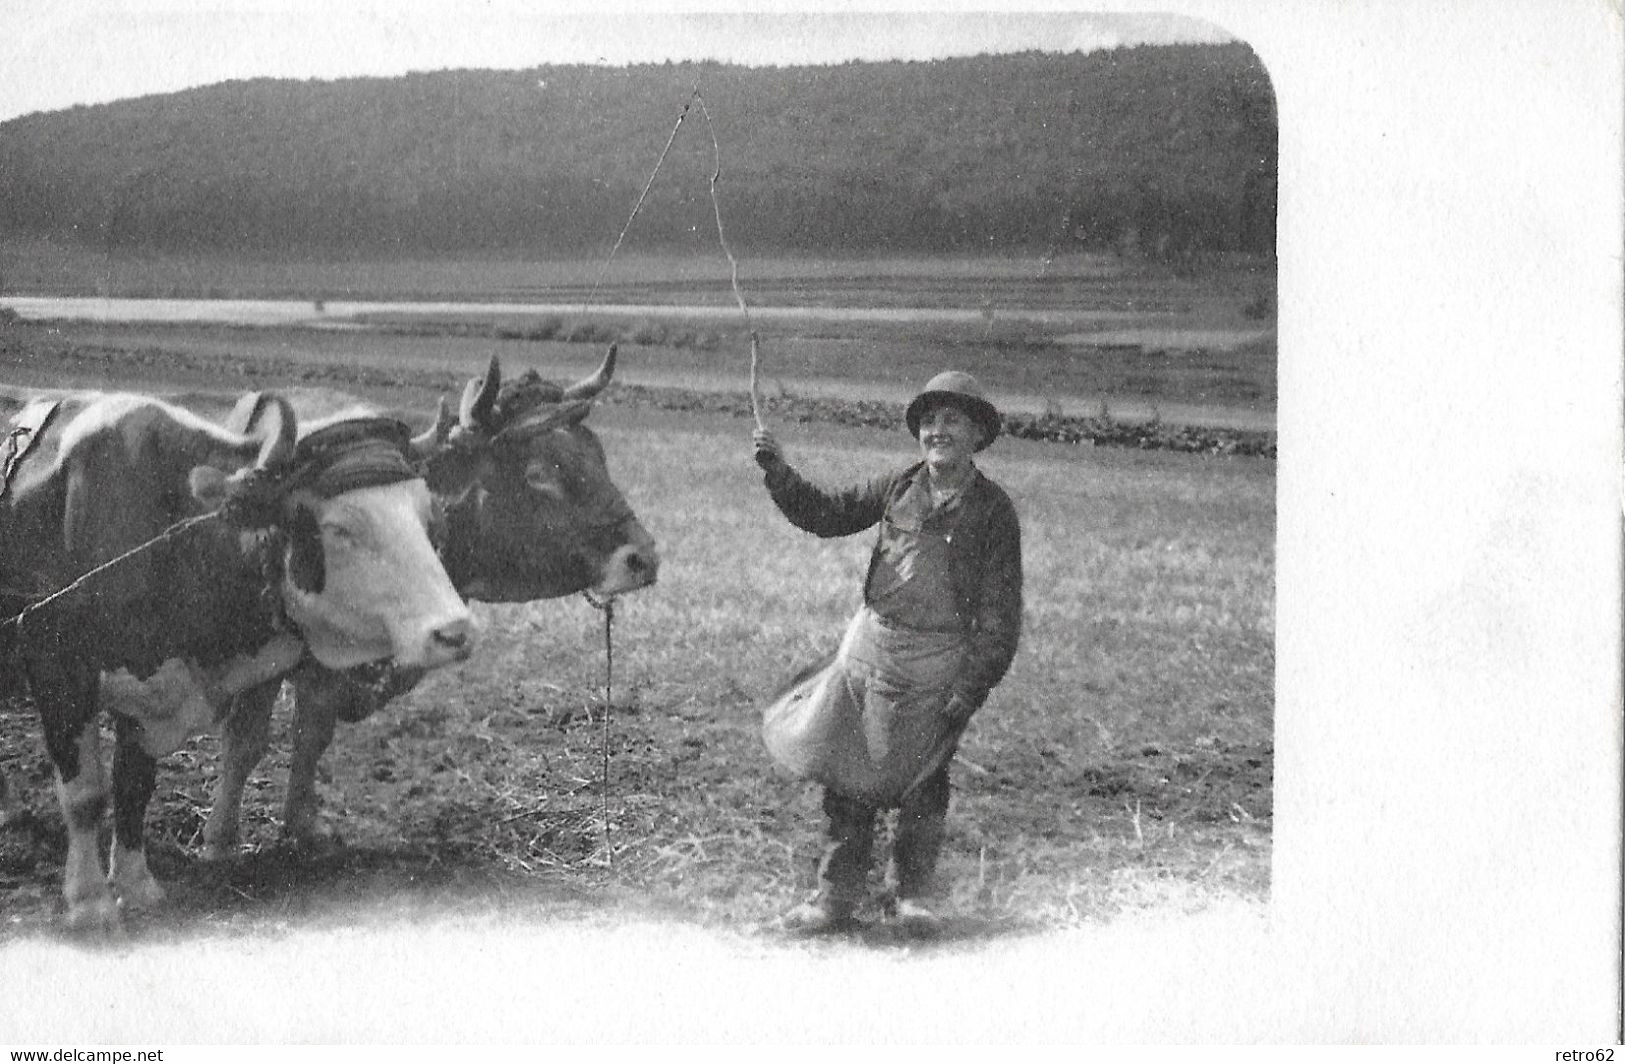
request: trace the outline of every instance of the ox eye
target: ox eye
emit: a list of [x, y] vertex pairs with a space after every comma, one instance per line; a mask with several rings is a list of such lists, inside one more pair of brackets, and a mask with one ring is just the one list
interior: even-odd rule
[[564, 493], [561, 470], [555, 465], [537, 465], [529, 468], [526, 473], [526, 483], [532, 490], [555, 497], [562, 497]]

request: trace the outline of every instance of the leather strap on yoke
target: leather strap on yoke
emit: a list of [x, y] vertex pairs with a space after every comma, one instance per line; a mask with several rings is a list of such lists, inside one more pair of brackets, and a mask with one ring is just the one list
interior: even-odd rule
[[325, 498], [361, 488], [386, 485], [420, 477], [421, 473], [411, 459], [410, 430], [404, 423], [390, 418], [357, 418], [325, 426], [298, 442], [288, 476], [288, 485], [308, 488]]
[[55, 401], [30, 403], [19, 412], [0, 447], [0, 500], [4, 499], [8, 493], [15, 472], [22, 460], [33, 448], [60, 408], [60, 399]]

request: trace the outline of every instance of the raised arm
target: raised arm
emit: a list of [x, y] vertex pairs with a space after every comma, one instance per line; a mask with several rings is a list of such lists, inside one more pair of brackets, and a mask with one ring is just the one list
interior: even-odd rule
[[877, 524], [884, 512], [887, 497], [899, 474], [874, 478], [863, 484], [837, 491], [824, 490], [803, 477], [783, 458], [782, 449], [769, 431], [758, 429], [753, 434], [756, 462], [764, 471], [764, 481], [771, 498], [791, 523], [804, 530], [823, 537], [836, 537], [856, 533]]

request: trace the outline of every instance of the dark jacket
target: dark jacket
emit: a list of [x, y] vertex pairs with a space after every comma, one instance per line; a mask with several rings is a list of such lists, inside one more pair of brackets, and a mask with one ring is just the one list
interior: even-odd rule
[[[1019, 522], [1012, 501], [1000, 487], [978, 471], [961, 501], [962, 512], [949, 546], [950, 575], [969, 647], [952, 689], [973, 708], [980, 706], [1008, 669], [1018, 645], [1022, 614], [1022, 572]], [[782, 461], [768, 469], [764, 481], [775, 504], [795, 526], [824, 538], [853, 534], [878, 524], [889, 506], [900, 498], [923, 468], [923, 462], [852, 488], [830, 493], [812, 484]], [[865, 581], [865, 599], [868, 603], [878, 554], [878, 542]]]

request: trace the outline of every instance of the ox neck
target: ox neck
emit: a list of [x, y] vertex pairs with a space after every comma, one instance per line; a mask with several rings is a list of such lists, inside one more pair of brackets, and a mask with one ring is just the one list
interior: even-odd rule
[[451, 445], [433, 452], [422, 462], [422, 474], [430, 492], [441, 499], [470, 495], [480, 479], [480, 463], [485, 459], [481, 448], [464, 445]]
[[459, 498], [444, 502], [445, 539], [439, 551], [443, 565], [452, 584], [460, 592], [464, 592], [478, 576], [476, 550], [478, 539], [480, 510], [479, 489], [475, 486], [468, 489]]
[[141, 678], [173, 658], [188, 658], [206, 669], [255, 652], [291, 629], [282, 613], [278, 556], [274, 543], [260, 543], [245, 555], [236, 530], [210, 523], [187, 531], [176, 549], [152, 560], [147, 587], [164, 589], [156, 598], [108, 600], [105, 596], [69, 606], [64, 612], [47, 611], [48, 623], [83, 647], [87, 658], [108, 669], [126, 668]]

